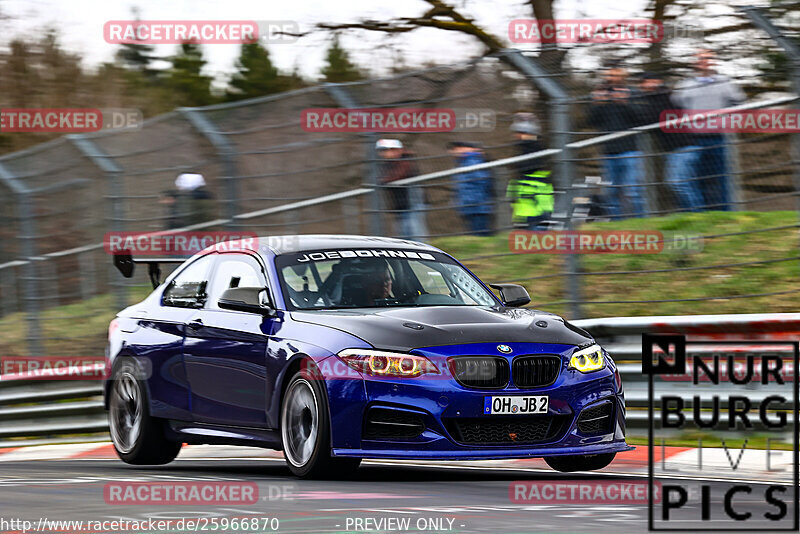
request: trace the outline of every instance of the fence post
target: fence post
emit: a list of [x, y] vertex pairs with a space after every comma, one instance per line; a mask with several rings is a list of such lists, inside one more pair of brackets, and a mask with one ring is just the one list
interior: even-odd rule
[[[84, 134], [74, 134], [67, 137], [79, 151], [95, 165], [104, 172], [108, 181], [110, 205], [109, 209], [110, 227], [113, 232], [123, 232], [125, 228], [124, 186], [122, 182], [123, 174], [123, 169], [114, 161], [113, 157], [107, 154]], [[108, 268], [110, 273], [109, 284], [112, 288], [115, 295], [115, 308], [120, 309], [127, 307], [128, 298], [127, 283], [121, 279], [112, 265], [111, 259], [109, 257]]]
[[[366, 158], [368, 162], [368, 169], [364, 185], [374, 190], [369, 196], [370, 222], [371, 229], [370, 234], [378, 236], [383, 235], [382, 206], [382, 189], [379, 182], [379, 169], [377, 152], [375, 146], [379, 136], [372, 133], [368, 133], [363, 136], [365, 140]], [[344, 108], [353, 109], [361, 107], [347, 90], [345, 84], [335, 84], [329, 83], [324, 85], [324, 88], [337, 103]]]
[[[767, 33], [784, 51], [789, 58], [791, 85], [796, 95], [800, 95], [800, 48], [795, 41], [783, 34], [764, 14], [763, 9], [751, 6], [741, 9], [754, 25]], [[800, 134], [796, 133], [791, 136], [792, 154], [793, 182], [796, 207], [800, 219]], [[794, 109], [800, 109], [800, 102], [796, 101], [792, 104]]]
[[95, 295], [97, 291], [95, 260], [93, 250], [89, 250], [82, 253], [78, 253], [78, 260], [81, 272], [80, 292], [82, 300], [87, 300]]
[[652, 215], [652, 213], [659, 211], [659, 203], [658, 186], [661, 182], [661, 176], [657, 170], [664, 167], [659, 164], [662, 156], [658, 155], [655, 148], [658, 144], [654, 142], [653, 133], [646, 132], [637, 136], [637, 143], [638, 147], [643, 154], [645, 173], [645, 182], [651, 185], [645, 186], [645, 197], [647, 201], [647, 208], [646, 215]]
[[179, 108], [178, 110], [196, 130], [200, 132], [216, 150], [223, 172], [222, 180], [225, 199], [223, 210], [223, 218], [227, 219], [226, 226], [232, 229], [237, 225], [235, 216], [240, 212], [239, 205], [240, 201], [237, 181], [239, 176], [236, 163], [237, 152], [235, 146], [227, 138], [216, 129], [214, 123], [210, 120], [197, 108]]
[[[565, 230], [573, 229], [573, 201], [575, 190], [572, 180], [574, 176], [574, 167], [571, 151], [569, 147], [571, 131], [571, 103], [568, 93], [554, 80], [552, 75], [541, 68], [535, 60], [523, 55], [519, 50], [505, 50], [502, 55], [513, 66], [518, 69], [541, 90], [550, 97], [550, 122], [553, 142], [550, 148], [561, 149], [554, 159], [554, 174], [557, 188], [561, 193], [557, 194], [553, 218], [557, 220], [561, 217]], [[581, 298], [580, 293], [579, 258], [578, 254], [567, 254], [566, 288], [569, 302], [570, 319], [582, 318]]]
[[0, 268], [0, 287], [2, 287], [2, 309], [0, 309], [0, 317], [16, 312], [19, 308], [19, 298], [17, 292], [17, 283], [15, 276], [14, 268], [9, 261], [9, 265]]
[[730, 178], [730, 199], [732, 211], [742, 211], [744, 197], [741, 185], [741, 169], [739, 151], [738, 136], [734, 133], [724, 134], [725, 152], [727, 160], [726, 165], [727, 171]]
[[19, 229], [20, 251], [23, 259], [29, 263], [21, 267], [22, 297], [27, 322], [26, 339], [29, 356], [39, 356], [43, 355], [41, 340], [39, 291], [36, 256], [36, 232], [34, 218], [35, 214], [31, 200], [31, 193], [13, 174], [0, 163], [0, 178], [16, 196], [17, 216], [20, 222]]

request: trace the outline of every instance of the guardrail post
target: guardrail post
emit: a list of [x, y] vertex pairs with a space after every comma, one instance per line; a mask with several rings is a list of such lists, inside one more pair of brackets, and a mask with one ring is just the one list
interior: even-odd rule
[[[110, 202], [109, 211], [110, 226], [112, 231], [118, 233], [125, 231], [125, 217], [123, 173], [123, 169], [114, 161], [113, 157], [107, 154], [84, 134], [74, 134], [67, 137], [79, 151], [104, 172], [108, 181]], [[107, 265], [110, 273], [109, 283], [115, 295], [115, 308], [120, 309], [127, 307], [128, 296], [127, 284], [114, 269], [110, 257]], [[82, 273], [83, 276], [89, 273]]]
[[[561, 218], [565, 230], [573, 230], [573, 209], [575, 190], [572, 180], [575, 175], [570, 146], [571, 122], [570, 116], [571, 104], [568, 93], [554, 80], [552, 75], [541, 68], [536, 61], [524, 55], [519, 50], [505, 50], [502, 55], [513, 66], [518, 69], [533, 83], [550, 97], [550, 123], [553, 142], [550, 147], [561, 151], [555, 156], [553, 172], [557, 189], [563, 193], [556, 195], [553, 217], [556, 221]], [[566, 261], [567, 265], [566, 282], [570, 314], [570, 319], [578, 319], [582, 317], [579, 271], [579, 256], [575, 254], [567, 254]]]
[[[378, 139], [377, 135], [373, 133], [367, 133], [363, 135], [365, 140], [366, 158], [368, 165], [367, 175], [363, 183], [365, 187], [372, 188], [372, 192], [369, 196], [370, 224], [371, 228], [370, 233], [377, 236], [383, 235], [382, 207], [382, 190], [379, 180], [379, 162], [375, 145]], [[355, 109], [361, 107], [347, 90], [345, 84], [334, 84], [330, 83], [322, 86], [340, 106], [350, 109]]]
[[219, 132], [213, 123], [198, 108], [179, 108], [178, 110], [196, 130], [200, 132], [216, 150], [223, 172], [222, 181], [225, 198], [223, 205], [223, 218], [228, 221], [224, 225], [230, 228], [236, 227], [236, 217], [239, 207], [238, 179], [239, 175], [236, 163], [237, 153], [235, 146], [229, 141], [227, 137]]
[[[741, 9], [755, 26], [766, 32], [784, 51], [789, 58], [791, 87], [796, 95], [800, 95], [800, 48], [793, 39], [791, 39], [778, 29], [764, 13], [762, 8], [751, 6]], [[800, 219], [800, 133], [791, 134], [793, 180], [796, 208], [797, 212]], [[796, 101], [791, 105], [795, 109], [800, 109], [800, 102]]]

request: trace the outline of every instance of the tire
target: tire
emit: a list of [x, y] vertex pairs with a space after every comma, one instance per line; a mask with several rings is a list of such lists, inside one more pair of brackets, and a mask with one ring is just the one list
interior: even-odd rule
[[616, 456], [616, 453], [608, 453], [606, 454], [600, 454], [584, 456], [557, 456], [544, 458], [546, 462], [552, 469], [562, 472], [589, 471], [602, 469], [610, 464]]
[[283, 450], [288, 467], [295, 476], [302, 478], [350, 478], [361, 463], [361, 458], [336, 458], [331, 456], [331, 431], [328, 404], [323, 379], [304, 370], [293, 375], [288, 384], [282, 400], [280, 421]]
[[115, 368], [109, 390], [109, 428], [113, 444], [118, 456], [126, 463], [134, 465], [164, 465], [174, 460], [182, 447], [182, 443], [168, 440], [164, 432], [164, 421], [149, 414], [150, 403], [145, 384], [137, 378], [141, 373], [132, 359], [124, 359]]

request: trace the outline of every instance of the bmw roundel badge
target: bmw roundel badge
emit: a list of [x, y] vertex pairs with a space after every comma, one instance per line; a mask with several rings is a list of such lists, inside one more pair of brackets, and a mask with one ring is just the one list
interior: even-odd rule
[[507, 345], [503, 344], [497, 346], [497, 350], [502, 353], [507, 354], [511, 353], [512, 351], [511, 347]]

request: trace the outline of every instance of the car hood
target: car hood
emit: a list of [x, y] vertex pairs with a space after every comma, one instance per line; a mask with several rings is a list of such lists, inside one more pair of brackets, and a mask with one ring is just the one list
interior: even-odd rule
[[495, 308], [471, 306], [341, 310], [291, 311], [292, 318], [297, 321], [321, 325], [347, 332], [360, 338], [377, 348], [406, 351], [417, 348], [446, 345], [487, 342], [494, 343], [513, 343], [518, 342], [581, 345], [594, 340], [589, 333], [565, 321], [559, 316], [535, 310], [514, 308]]

